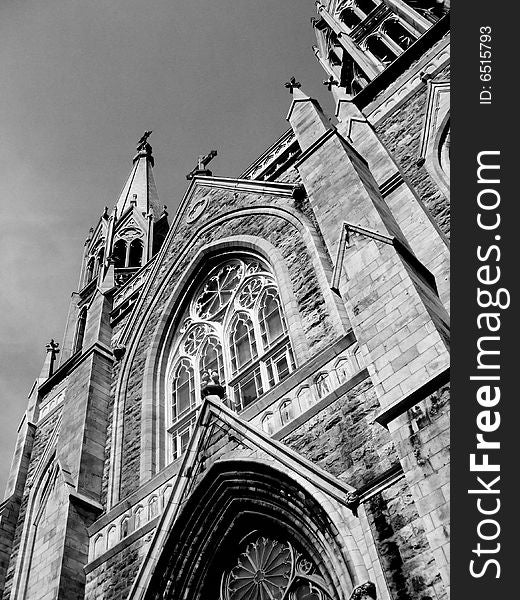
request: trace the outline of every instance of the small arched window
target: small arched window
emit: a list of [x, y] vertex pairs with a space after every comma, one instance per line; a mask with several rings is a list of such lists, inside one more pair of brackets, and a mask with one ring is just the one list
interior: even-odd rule
[[136, 268], [142, 266], [143, 246], [143, 242], [139, 239], [135, 239], [130, 243], [129, 254], [128, 267]]
[[230, 334], [230, 344], [232, 368], [232, 373], [234, 374], [257, 358], [257, 351], [253, 324], [251, 319], [246, 313], [241, 313], [236, 318]]
[[161, 494], [162, 498], [162, 505], [163, 509], [165, 508], [172, 492], [172, 485], [168, 485], [162, 490]]
[[105, 549], [104, 542], [104, 538], [102, 534], [100, 534], [95, 538], [94, 545], [94, 558], [98, 557], [103, 553]]
[[269, 412], [270, 413], [266, 413], [262, 419], [262, 428], [263, 430], [266, 434], [271, 435], [274, 433], [274, 419], [273, 414]]
[[385, 22], [382, 29], [385, 34], [396, 44], [403, 50], [405, 50], [417, 39], [397, 20], [393, 18]]
[[381, 38], [377, 35], [370, 35], [366, 40], [365, 44], [368, 51], [385, 66], [389, 64], [395, 60], [397, 56]]
[[315, 382], [318, 395], [320, 399], [327, 395], [330, 391], [330, 381], [328, 373], [321, 373], [316, 377]]
[[356, 369], [353, 369], [352, 360], [348, 358], [342, 358], [337, 362], [336, 367], [336, 372], [339, 384], [341, 384], [349, 380]]
[[107, 535], [107, 549], [108, 549], [114, 546], [117, 542], [117, 529], [115, 525], [114, 525], [109, 528]]
[[309, 387], [305, 386], [297, 393], [298, 402], [300, 406], [302, 411], [306, 410], [309, 407], [314, 403], [314, 399], [312, 391]]
[[134, 517], [134, 530], [136, 530], [140, 528], [144, 523], [144, 509], [142, 506], [138, 506], [135, 510]]
[[173, 382], [172, 399], [172, 408], [173, 418], [177, 419], [194, 406], [195, 398], [194, 372], [189, 359], [182, 359], [179, 364], [176, 370]]
[[102, 271], [103, 264], [104, 258], [104, 250], [102, 247], [98, 253], [95, 263], [94, 277], [96, 277], [97, 278]]
[[365, 366], [365, 362], [360, 347], [356, 343], [356, 347], [353, 349], [353, 353], [354, 365], [356, 369], [356, 370], [360, 370], [364, 368]]
[[120, 531], [120, 538], [123, 539], [128, 536], [129, 532], [129, 529], [130, 517], [126, 516], [121, 520]]
[[80, 312], [78, 318], [76, 328], [74, 343], [74, 348], [73, 353], [79, 352], [83, 346], [86, 325], [87, 315], [87, 307], [84, 307]]
[[340, 12], [340, 17], [341, 21], [350, 29], [355, 28], [362, 20], [360, 16], [351, 8], [346, 8]]
[[113, 262], [115, 268], [124, 268], [126, 264], [127, 244], [125, 240], [120, 239], [114, 244], [113, 255]]
[[377, 7], [377, 3], [373, 0], [355, 0], [354, 4], [366, 15], [368, 15]]
[[287, 399], [282, 402], [280, 408], [280, 416], [282, 424], [283, 425], [287, 424], [290, 421], [296, 416], [295, 413], [293, 399]]
[[158, 515], [159, 511], [158, 500], [157, 496], [153, 496], [150, 500], [148, 504], [149, 514], [149, 520], [153, 519], [154, 518]]
[[89, 283], [94, 278], [95, 261], [94, 257], [90, 257], [87, 263], [86, 278], [86, 283]]

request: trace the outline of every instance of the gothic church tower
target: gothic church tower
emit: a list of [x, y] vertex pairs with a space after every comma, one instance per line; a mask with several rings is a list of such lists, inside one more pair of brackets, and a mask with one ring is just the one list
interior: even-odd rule
[[85, 243], [78, 291], [73, 294], [62, 345], [52, 340], [20, 426], [5, 498], [0, 507], [0, 588], [3, 600], [114, 600], [191, 599], [249, 600], [446, 599], [449, 595], [449, 96], [449, 3], [396, 0], [317, 1], [315, 52], [337, 109], [330, 118], [294, 77], [288, 83], [288, 130], [238, 177], [213, 175], [207, 165], [216, 152], [201, 156], [172, 220], [159, 200], [153, 176], [154, 161], [147, 131], [138, 144], [132, 170], [112, 211], [106, 208]]

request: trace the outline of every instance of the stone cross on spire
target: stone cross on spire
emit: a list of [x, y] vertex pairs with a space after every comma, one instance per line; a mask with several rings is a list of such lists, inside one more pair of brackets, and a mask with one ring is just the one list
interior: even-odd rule
[[333, 86], [338, 86], [339, 82], [335, 79], [333, 75], [330, 75], [328, 79], [323, 81], [323, 86], [324, 84], [327, 88], [329, 92], [331, 91]]
[[297, 88], [301, 88], [301, 83], [297, 81], [296, 80], [294, 76], [292, 76], [289, 81], [285, 83], [285, 87], [289, 89], [290, 94], [293, 94], [294, 89]]
[[189, 180], [193, 179], [196, 175], [200, 175], [211, 176], [212, 172], [206, 168], [207, 164], [217, 155], [217, 150], [211, 150], [208, 154], [204, 155], [199, 155], [197, 162], [197, 166], [190, 172], [186, 175], [186, 179]]
[[145, 132], [138, 142], [136, 150], [138, 152], [144, 149], [147, 144], [147, 141], [149, 137], [152, 133], [151, 129], [150, 131], [145, 131]]

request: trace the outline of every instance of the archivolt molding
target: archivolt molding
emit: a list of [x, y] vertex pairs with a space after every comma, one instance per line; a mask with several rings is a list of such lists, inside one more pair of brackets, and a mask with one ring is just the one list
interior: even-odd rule
[[449, 198], [449, 169], [444, 171], [440, 155], [442, 139], [449, 127], [450, 105], [450, 82], [446, 80], [435, 81], [429, 80], [428, 85], [427, 107], [421, 136], [419, 156], [424, 162], [425, 167], [445, 196]]
[[[330, 566], [334, 585], [333, 589], [348, 597], [356, 584], [367, 580], [367, 570], [356, 542], [348, 526], [352, 518], [348, 507], [353, 488], [324, 471], [283, 444], [273, 440], [237, 416], [224, 406], [206, 398], [200, 413], [196, 427], [184, 457], [165, 511], [160, 521], [150, 548], [132, 589], [129, 599], [135, 600], [153, 597], [147, 595], [154, 572], [162, 558], [163, 550], [178, 540], [174, 530], [177, 522], [181, 525], [181, 531], [185, 531], [188, 523], [196, 521], [202, 513], [211, 512], [213, 484], [220, 475], [228, 473], [236, 483], [238, 473], [250, 473], [244, 479], [245, 485], [254, 477], [254, 473], [266, 473], [277, 486], [277, 492], [271, 495], [272, 501], [304, 506], [315, 505], [310, 514], [320, 521], [320, 525], [305, 529], [316, 544], [315, 550], [322, 555], [323, 562]], [[249, 455], [238, 458], [223, 460], [217, 456], [204, 458], [214, 427], [228, 432], [228, 437], [249, 450]], [[305, 536], [303, 514], [299, 517], [295, 508], [293, 517], [291, 511], [287, 509], [286, 518], [278, 521]], [[201, 510], [199, 494], [209, 500], [208, 510]], [[286, 483], [293, 489], [291, 493], [280, 494], [279, 490]], [[200, 540], [195, 529], [184, 542], [191, 546], [191, 535]], [[222, 498], [223, 487], [218, 486], [215, 498]], [[212, 461], [209, 469], [204, 467], [206, 460]], [[193, 511], [191, 505], [194, 501], [197, 505], [197, 511]], [[236, 508], [228, 506], [232, 514]], [[204, 525], [206, 533], [212, 530]]]
[[[171, 231], [154, 263], [143, 286], [140, 298], [136, 303], [126, 326], [118, 340], [128, 348], [122, 363], [115, 394], [114, 419], [110, 473], [111, 483], [109, 487], [109, 508], [117, 501], [121, 454], [121, 445], [123, 430], [123, 416], [125, 392], [130, 374], [130, 368], [133, 362], [138, 345], [147, 323], [154, 311], [172, 275], [186, 256], [200, 235], [233, 219], [251, 216], [273, 216], [285, 220], [297, 229], [309, 252], [327, 309], [338, 329], [337, 335], [344, 335], [348, 329], [348, 323], [344, 306], [331, 292], [328, 281], [331, 277], [331, 269], [327, 263], [326, 254], [318, 237], [312, 226], [304, 216], [288, 208], [261, 205], [253, 208], [243, 208], [235, 209], [206, 222], [191, 236], [165, 274], [161, 275], [162, 284], [155, 290], [152, 298], [148, 300], [147, 295], [158, 276], [158, 272], [174, 236]], [[259, 238], [253, 238], [253, 248], [261, 253], [271, 263], [270, 251], [272, 247], [268, 244], [269, 250], [265, 250], [266, 241]], [[243, 242], [247, 236], [238, 236], [233, 240], [234, 248], [247, 247]], [[148, 307], [143, 311], [144, 303], [148, 303]], [[277, 264], [273, 266], [277, 274]], [[135, 317], [143, 312], [139, 319]], [[158, 327], [165, 326], [160, 323]]]

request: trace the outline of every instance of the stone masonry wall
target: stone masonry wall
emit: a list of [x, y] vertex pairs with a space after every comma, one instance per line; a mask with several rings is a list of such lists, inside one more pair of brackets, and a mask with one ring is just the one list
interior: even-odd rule
[[41, 458], [47, 447], [48, 441], [54, 430], [61, 413], [61, 406], [51, 414], [37, 428], [30, 462], [26, 484], [21, 502], [18, 520], [14, 536], [11, 557], [6, 577], [3, 598], [4, 600], [8, 600], [11, 590], [12, 582], [20, 545], [31, 487], [34, 479], [35, 472], [39, 464]]
[[382, 475], [399, 461], [387, 430], [377, 424], [371, 424], [380, 407], [375, 391], [368, 378], [332, 403], [283, 439], [286, 444], [308, 459], [335, 476], [341, 476], [348, 484], [358, 488], [367, 486], [376, 478]]
[[[450, 231], [450, 201], [439, 189], [424, 167], [418, 166], [417, 161], [419, 157], [420, 142], [427, 105], [427, 87], [425, 83], [406, 103], [376, 124], [374, 129], [393, 156], [443, 232], [449, 237]], [[436, 79], [449, 79], [449, 67], [437, 74]]]
[[119, 552], [88, 573], [86, 579], [85, 600], [122, 600], [127, 598], [129, 591], [148, 548], [151, 533], [134, 541]]
[[364, 504], [367, 517], [390, 594], [392, 600], [425, 600], [446, 598], [446, 594], [425, 534], [423, 523], [417, 512], [416, 506], [406, 480], [402, 478], [390, 486], [368, 499]]

